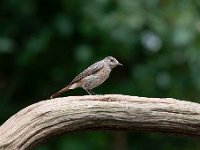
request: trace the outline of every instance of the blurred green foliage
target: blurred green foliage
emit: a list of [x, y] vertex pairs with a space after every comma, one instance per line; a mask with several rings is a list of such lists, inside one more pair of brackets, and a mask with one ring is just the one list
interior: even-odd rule
[[[118, 60], [124, 64], [123, 68], [118, 68], [114, 70], [109, 80], [102, 86], [95, 89], [96, 93], [117, 93], [141, 96], [154, 97], [170, 97], [199, 102], [200, 92], [200, 49], [200, 1], [176, 0], [142, 0], [138, 1], [128, 0], [47, 0], [40, 1], [38, 0], [0, 0], [0, 7], [0, 107], [0, 121], [1, 125], [5, 121], [12, 115], [26, 106], [38, 101], [49, 98], [50, 95], [72, 80], [74, 76], [91, 64], [109, 55], [115, 56]], [[112, 132], [82, 132], [71, 134], [54, 139], [38, 147], [38, 150], [52, 150], [56, 149], [61, 150], [112, 149], [113, 139]], [[186, 150], [200, 150], [200, 144], [197, 140], [184, 137], [177, 137], [158, 134], [136, 133], [129, 133], [127, 136], [128, 149], [152, 149], [175, 150], [179, 149]], [[66, 93], [62, 96], [73, 95], [81, 95], [86, 94], [84, 90], [78, 89]]]

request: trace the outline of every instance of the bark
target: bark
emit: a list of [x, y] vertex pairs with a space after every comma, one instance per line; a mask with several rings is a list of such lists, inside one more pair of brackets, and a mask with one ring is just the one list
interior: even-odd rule
[[200, 137], [200, 104], [186, 101], [177, 100], [170, 98], [149, 98], [133, 96], [117, 95], [97, 95], [93, 96], [73, 96], [41, 101], [25, 108], [14, 115], [3, 124], [0, 127], [0, 149], [19, 150], [30, 149], [41, 142], [45, 141], [52, 136], [79, 130], [88, 129], [96, 129], [100, 130], [104, 129], [115, 130], [136, 131], [163, 132], [173, 134], [178, 134], [196, 137]]

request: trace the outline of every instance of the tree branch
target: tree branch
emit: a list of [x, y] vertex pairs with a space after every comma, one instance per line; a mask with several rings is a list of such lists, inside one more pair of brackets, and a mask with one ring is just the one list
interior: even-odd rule
[[36, 145], [50, 137], [64, 133], [85, 129], [100, 129], [123, 130], [140, 131], [163, 132], [200, 137], [200, 104], [172, 99], [170, 98], [163, 99], [157, 98], [148, 98], [132, 96], [116, 95], [98, 95], [94, 96], [72, 96], [43, 101], [31, 105], [20, 111], [5, 122], [0, 128], [0, 149], [19, 150], [30, 149], [31, 147]]

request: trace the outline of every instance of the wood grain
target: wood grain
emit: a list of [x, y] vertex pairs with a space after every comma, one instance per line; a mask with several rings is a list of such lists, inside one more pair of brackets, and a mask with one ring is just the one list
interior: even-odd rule
[[119, 95], [97, 95], [93, 96], [89, 95], [90, 96], [73, 96], [41, 101], [25, 108], [20, 111], [7, 120], [4, 124], [0, 126], [0, 149], [19, 150], [31, 149], [42, 142], [53, 136], [78, 130], [91, 129], [97, 129], [101, 130], [103, 129], [116, 130], [137, 131], [160, 132], [164, 132], [172, 134], [177, 134], [191, 136], [200, 137], [200, 104], [186, 101], [177, 100], [170, 98], [149, 98], [133, 96]]

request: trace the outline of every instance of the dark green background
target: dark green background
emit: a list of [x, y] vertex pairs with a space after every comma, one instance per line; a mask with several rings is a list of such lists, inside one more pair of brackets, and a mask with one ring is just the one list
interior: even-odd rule
[[[51, 94], [58, 90], [71, 81], [75, 75], [79, 73], [89, 65], [109, 55], [116, 57], [125, 66], [116, 68], [112, 73], [110, 78], [101, 86], [93, 91], [97, 93], [115, 93], [151, 97], [169, 97], [191, 101], [200, 102], [200, 1], [195, 0], [101, 0], [2, 0], [0, 2], [0, 124], [4, 122], [12, 115], [21, 109], [33, 103], [49, 98]], [[115, 149], [120, 148], [120, 144], [125, 149], [144, 150], [142, 149], [167, 150], [200, 150], [200, 141], [196, 139], [185, 137], [165, 135], [156, 133], [120, 133], [105, 131], [82, 131], [61, 136], [48, 141], [35, 149], [38, 150], [90, 150]], [[80, 89], [67, 92], [62, 96], [77, 95], [83, 95], [87, 93]]]

